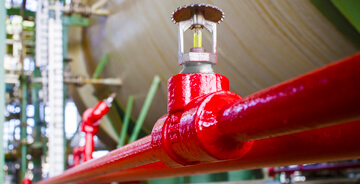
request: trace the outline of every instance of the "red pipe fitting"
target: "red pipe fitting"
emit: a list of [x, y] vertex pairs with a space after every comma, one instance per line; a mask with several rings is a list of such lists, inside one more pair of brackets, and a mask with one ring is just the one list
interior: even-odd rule
[[85, 136], [84, 157], [84, 162], [85, 162], [92, 159], [92, 153], [93, 153], [95, 149], [94, 140], [94, 136], [98, 133], [99, 129], [99, 122], [102, 117], [107, 114], [111, 106], [111, 102], [112, 102], [115, 96], [115, 94], [111, 94], [108, 98], [102, 101], [98, 102], [98, 103], [94, 108], [90, 108], [85, 111], [82, 118], [83, 120], [81, 126], [82, 131], [85, 132]]
[[100, 101], [94, 108], [89, 108], [83, 113], [82, 120], [83, 120], [82, 123], [81, 127], [83, 132], [94, 133], [92, 134], [97, 134], [99, 130], [99, 120], [108, 112], [111, 105], [108, 105], [108, 103], [104, 101]]
[[156, 156], [164, 163], [171, 167], [175, 167], [210, 162], [227, 159], [239, 158], [248, 152], [252, 146], [252, 142], [241, 142], [219, 132], [217, 126], [217, 113], [226, 105], [238, 101], [241, 97], [229, 91], [229, 81], [225, 76], [218, 74], [191, 73], [187, 74], [178, 74], [169, 79], [168, 86], [168, 114], [159, 119], [154, 126], [152, 133], [152, 147]]

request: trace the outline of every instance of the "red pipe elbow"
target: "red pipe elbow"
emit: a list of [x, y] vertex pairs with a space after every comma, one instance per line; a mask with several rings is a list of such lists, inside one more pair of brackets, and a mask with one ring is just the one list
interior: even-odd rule
[[84, 162], [85, 162], [92, 159], [92, 153], [93, 153], [95, 149], [94, 140], [94, 136], [98, 133], [99, 129], [99, 120], [105, 115], [106, 115], [109, 110], [111, 106], [111, 103], [114, 97], [114, 95], [110, 95], [108, 99], [98, 102], [94, 108], [90, 108], [85, 111], [82, 118], [83, 120], [81, 126], [82, 131], [85, 132], [85, 136], [84, 157]]
[[212, 74], [193, 73], [189, 74], [180, 74], [173, 77], [169, 80], [168, 89], [168, 109], [169, 113], [158, 120], [153, 129], [152, 134], [152, 143], [155, 154], [161, 161], [169, 166], [175, 167], [216, 161], [221, 160], [239, 158], [249, 151], [253, 142], [240, 142], [218, 131], [217, 120], [218, 112], [226, 105], [238, 101], [241, 97], [229, 91], [229, 83], [227, 78], [219, 74]]

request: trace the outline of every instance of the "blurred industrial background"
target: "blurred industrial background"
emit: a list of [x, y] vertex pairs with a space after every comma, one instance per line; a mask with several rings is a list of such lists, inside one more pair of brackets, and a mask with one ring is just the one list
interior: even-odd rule
[[[266, 183], [270, 184], [285, 183], [325, 183], [329, 184], [360, 183], [360, 148], [359, 137], [360, 101], [359, 58], [360, 40], [360, 0], [244, 0], [208, 1], [130, 0], [0, 0], [0, 64], [0, 111], [5, 113], [0, 119], [0, 183], [100, 183], [104, 182], [165, 184], [190, 183]], [[231, 91], [243, 97], [256, 98], [257, 92], [317, 69], [330, 65], [335, 67], [336, 62], [347, 58], [344, 63], [354, 63], [345, 69], [339, 63], [338, 71], [320, 79], [330, 84], [323, 89], [324, 97], [330, 97], [329, 102], [313, 99], [308, 103], [309, 111], [304, 117], [315, 117], [311, 124], [291, 127], [293, 118], [280, 109], [273, 108], [271, 114], [287, 117], [276, 135], [266, 129], [262, 138], [244, 138], [239, 142], [255, 141], [249, 152], [234, 157], [229, 153], [222, 152], [223, 157], [211, 152], [205, 143], [186, 141], [189, 145], [204, 148], [211, 159], [181, 144], [177, 145], [181, 138], [168, 137], [174, 142], [164, 143], [167, 156], [148, 142], [156, 143], [154, 125], [164, 115], [171, 112], [172, 88], [168, 89], [168, 80], [183, 70], [178, 61], [183, 56], [179, 50], [179, 27], [185, 15], [189, 18], [198, 11], [204, 14], [203, 32], [199, 34], [190, 30], [184, 33], [184, 52], [203, 46], [208, 52], [217, 47], [217, 65], [212, 66], [215, 72], [228, 78]], [[297, 142], [271, 147], [268, 160], [249, 156], [257, 141], [304, 131], [311, 145], [304, 145]], [[225, 13], [223, 22], [209, 29], [215, 14]], [[303, 113], [301, 107], [289, 100], [289, 105], [285, 108]], [[141, 155], [143, 150], [136, 150], [138, 144], [155, 152]], [[254, 115], [267, 121], [266, 111], [260, 110]], [[177, 148], [183, 153], [202, 159], [194, 161], [187, 156], [178, 155]], [[348, 105], [328, 110], [327, 106], [334, 106], [341, 101]], [[339, 77], [343, 82], [331, 84], [332, 77]], [[318, 136], [308, 132], [320, 127]], [[184, 86], [182, 94], [194, 93]], [[303, 88], [292, 88], [291, 94], [299, 92]], [[187, 86], [202, 90], [201, 84]], [[240, 161], [244, 154], [250, 163]], [[174, 10], [175, 23], [169, 18]], [[217, 42], [213, 42], [212, 34], [217, 34]], [[182, 7], [194, 3], [207, 3], [212, 5], [198, 4]], [[195, 19], [191, 29], [197, 30]], [[169, 116], [176, 123], [177, 115]], [[231, 162], [235, 163], [228, 167], [224, 161]], [[254, 123], [254, 127], [269, 127]], [[323, 129], [334, 125], [334, 130]], [[285, 96], [283, 92], [279, 92], [279, 97]], [[183, 72], [185, 76], [194, 72]], [[167, 129], [176, 129], [170, 125]], [[205, 134], [211, 137], [218, 135]]]

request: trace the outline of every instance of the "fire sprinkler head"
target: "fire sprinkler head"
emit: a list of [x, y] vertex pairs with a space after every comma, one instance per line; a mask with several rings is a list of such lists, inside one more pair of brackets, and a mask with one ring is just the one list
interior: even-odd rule
[[106, 102], [107, 106], [111, 107], [111, 103], [112, 103], [116, 96], [116, 93], [112, 93], [112, 95], [111, 93], [107, 99], [105, 99], [105, 104]]
[[[216, 25], [224, 20], [225, 16], [223, 11], [215, 6], [207, 4], [197, 3], [183, 6], [176, 9], [172, 14], [171, 18], [173, 22], [179, 24], [179, 64], [183, 66], [183, 70], [179, 73], [214, 73], [212, 66], [217, 63], [217, 48]], [[184, 37], [183, 39], [184, 32], [189, 29], [194, 30], [194, 45], [188, 53], [184, 53]], [[201, 30], [205, 28], [205, 29], [212, 33], [212, 52], [210, 53], [205, 51], [205, 50], [202, 46], [202, 34]]]
[[217, 7], [212, 5], [200, 3], [194, 3], [196, 4], [185, 5], [176, 9], [172, 14], [171, 18], [174, 23], [177, 23], [193, 18], [195, 14], [201, 13], [204, 17], [206, 20], [211, 21], [216, 23], [220, 23], [224, 20], [225, 16], [223, 11]]

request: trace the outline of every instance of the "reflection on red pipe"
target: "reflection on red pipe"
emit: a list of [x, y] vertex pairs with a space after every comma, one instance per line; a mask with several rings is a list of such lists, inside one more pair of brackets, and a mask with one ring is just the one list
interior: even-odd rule
[[[311, 162], [352, 159], [360, 157], [360, 146], [354, 138], [358, 136], [359, 122], [338, 125], [337, 124], [360, 119], [360, 53], [342, 61], [317, 70], [284, 83], [256, 93], [244, 99], [229, 91], [228, 80], [223, 75], [197, 73], [181, 74], [174, 76], [169, 80], [168, 89], [168, 113], [159, 119], [154, 126], [151, 137], [146, 137], [147, 143], [146, 151], [142, 148], [144, 139], [131, 144], [132, 148], [119, 148], [104, 157], [71, 169], [61, 175], [43, 182], [59, 183], [82, 180], [94, 177], [98, 178], [88, 180], [84, 183], [96, 181], [131, 181], [155, 178], [228, 171], [233, 170], [306, 163]], [[140, 160], [131, 163], [135, 157]], [[136, 166], [141, 166], [133, 169], [127, 169]], [[152, 163], [159, 160], [162, 162]], [[336, 94], [340, 92], [346, 94]], [[104, 175], [112, 172], [116, 173]]]

